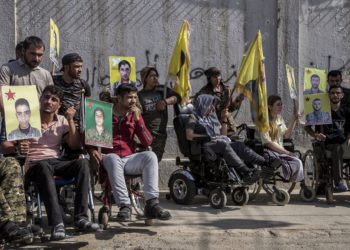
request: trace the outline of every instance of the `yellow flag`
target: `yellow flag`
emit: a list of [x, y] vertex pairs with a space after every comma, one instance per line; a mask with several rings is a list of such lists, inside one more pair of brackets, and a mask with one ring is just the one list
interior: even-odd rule
[[53, 20], [53, 19], [50, 18], [50, 46], [49, 57], [53, 63], [54, 63], [57, 68], [59, 67], [58, 58], [59, 58], [60, 46], [59, 30], [58, 27]]
[[188, 99], [190, 95], [191, 89], [189, 78], [190, 68], [189, 40], [189, 25], [188, 21], [184, 20], [180, 31], [177, 40], [171, 59], [169, 66], [168, 73], [171, 79], [175, 79], [175, 84], [174, 88], [176, 92], [180, 95], [182, 99], [182, 103], [185, 103]]
[[266, 83], [265, 74], [264, 59], [262, 45], [262, 40], [260, 31], [259, 30], [247, 53], [244, 57], [242, 62], [240, 68], [236, 82], [236, 89], [247, 97], [251, 104], [251, 108], [252, 118], [260, 132], [263, 133], [268, 132], [269, 128], [268, 108], [267, 103]]

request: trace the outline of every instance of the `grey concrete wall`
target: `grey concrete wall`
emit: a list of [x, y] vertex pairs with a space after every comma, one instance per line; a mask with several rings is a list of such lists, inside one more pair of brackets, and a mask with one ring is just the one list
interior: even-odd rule
[[[30, 35], [36, 35], [42, 38], [48, 46], [49, 38], [49, 17], [53, 18], [60, 29], [61, 41], [61, 55], [75, 51], [84, 57], [86, 71], [83, 76], [93, 85], [93, 92], [95, 96], [102, 87], [101, 82], [108, 85], [108, 78], [102, 81], [104, 76], [109, 75], [108, 55], [121, 55], [136, 56], [137, 71], [147, 64], [155, 64], [159, 70], [161, 82], [165, 82], [168, 65], [179, 29], [183, 19], [187, 19], [191, 25], [190, 45], [193, 93], [197, 92], [207, 81], [202, 74], [204, 69], [214, 65], [221, 68], [225, 80], [231, 77], [239, 67], [243, 55], [259, 28], [262, 31], [268, 94], [277, 93], [283, 97], [285, 111], [283, 114], [287, 120], [292, 111], [292, 103], [289, 96], [285, 75], [285, 64], [287, 63], [294, 67], [300, 90], [302, 90], [303, 68], [311, 63], [321, 68], [344, 68], [346, 81], [350, 79], [349, 39], [350, 29], [350, 2], [345, 0], [186, 0], [25, 0], [10, 1], [0, 0], [0, 59], [2, 63], [14, 57], [14, 47], [17, 42]], [[173, 159], [178, 154], [176, 138], [170, 125], [167, 147], [167, 157]], [[238, 122], [250, 122], [249, 105], [246, 101], [237, 116]], [[303, 144], [308, 138], [299, 130], [297, 134]], [[49, 68], [48, 49], [42, 66]], [[232, 87], [235, 79], [234, 75], [228, 82]], [[165, 163], [167, 169], [169, 164]]]

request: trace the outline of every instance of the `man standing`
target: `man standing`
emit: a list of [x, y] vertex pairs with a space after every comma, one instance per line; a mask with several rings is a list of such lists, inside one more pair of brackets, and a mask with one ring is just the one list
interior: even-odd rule
[[43, 41], [39, 37], [31, 36], [26, 38], [23, 42], [23, 57], [18, 60], [10, 62], [1, 66], [0, 71], [0, 85], [36, 85], [39, 97], [40, 96], [44, 88], [49, 85], [53, 84], [52, 78], [49, 72], [39, 66], [42, 61], [45, 49]]
[[[117, 216], [117, 220], [122, 221], [127, 221], [131, 219], [131, 203], [126, 185], [124, 174], [135, 175], [142, 174], [144, 185], [144, 196], [146, 201], [145, 210], [145, 216], [149, 218], [155, 218], [168, 221], [171, 217], [170, 213], [159, 206], [158, 171], [158, 164], [156, 155], [151, 151], [146, 151], [135, 153], [135, 149], [134, 136], [136, 135], [144, 147], [148, 147], [152, 142], [152, 136], [146, 127], [140, 111], [136, 104], [137, 98], [137, 88], [130, 84], [122, 84], [116, 91], [116, 101], [113, 112], [113, 149], [103, 149], [102, 153], [107, 154], [103, 160], [103, 165], [108, 174], [115, 200], [120, 209]], [[96, 148], [89, 148], [90, 156], [99, 162], [103, 159]]]
[[342, 145], [345, 141], [349, 146], [350, 140], [350, 113], [349, 109], [341, 106], [341, 101], [343, 97], [343, 92], [341, 86], [334, 85], [329, 88], [329, 95], [331, 104], [332, 116], [332, 124], [316, 126], [314, 131], [310, 126], [306, 126], [305, 129], [309, 135], [316, 139], [317, 141], [324, 142], [326, 149], [331, 151], [332, 167], [333, 177], [335, 188], [335, 192], [344, 192], [348, 190], [343, 183], [342, 177], [343, 159], [343, 152]]
[[333, 86], [341, 86], [343, 90], [344, 96], [341, 102], [341, 104], [342, 106], [350, 108], [350, 86], [345, 86], [342, 79], [342, 72], [339, 70], [330, 70], [327, 76], [328, 89], [329, 88]]
[[315, 98], [312, 102], [313, 112], [307, 114], [306, 117], [306, 125], [315, 125], [331, 123], [331, 118], [329, 114], [330, 113], [324, 112], [321, 110], [322, 106], [321, 100], [319, 98]]
[[316, 74], [312, 74], [314, 75], [311, 75], [310, 79], [311, 87], [310, 89], [306, 89], [303, 94], [305, 95], [321, 93], [324, 93], [324, 91], [320, 90], [319, 87], [320, 81], [320, 77]]
[[157, 156], [159, 163], [161, 160], [164, 152], [167, 136], [167, 131], [166, 131], [168, 120], [168, 105], [173, 105], [180, 102], [180, 96], [170, 88], [166, 88], [166, 96], [164, 96], [164, 85], [159, 86], [158, 76], [159, 77], [158, 72], [156, 68], [147, 66], [141, 70], [141, 80], [143, 84], [144, 88], [138, 93], [139, 100], [142, 107], [142, 116], [145, 122], [148, 129], [151, 133], [153, 137], [153, 141], [151, 145], [152, 150]]
[[11, 141], [12, 140], [18, 140], [32, 138], [40, 137], [41, 135], [40, 131], [36, 128], [32, 127], [30, 124], [31, 111], [30, 108], [29, 103], [26, 99], [22, 98], [20, 98], [16, 100], [15, 105], [16, 116], [19, 124], [18, 128], [12, 131], [8, 134], [8, 136], [7, 140]]
[[115, 97], [115, 93], [116, 89], [117, 88], [122, 84], [131, 84], [135, 86], [136, 86], [136, 84], [135, 82], [130, 80], [131, 67], [130, 63], [126, 60], [121, 60], [118, 64], [118, 70], [121, 78], [120, 81], [118, 81], [112, 84], [111, 89], [111, 95]]
[[62, 90], [64, 94], [62, 101], [62, 105], [59, 110], [59, 115], [64, 115], [68, 108], [72, 106], [75, 107], [76, 111], [77, 111], [74, 117], [74, 121], [82, 133], [83, 127], [82, 120], [84, 109], [83, 107], [84, 103], [84, 97], [91, 97], [91, 91], [90, 87], [87, 82], [80, 78], [82, 71], [83, 65], [83, 61], [80, 55], [76, 53], [71, 53], [63, 56], [62, 61], [63, 66], [61, 70], [64, 74], [54, 76], [54, 84]]
[[[78, 159], [70, 161], [66, 161], [59, 158], [61, 144], [64, 140], [72, 149], [76, 149], [80, 147], [79, 133], [77, 132], [73, 117], [76, 111], [73, 107], [68, 108], [65, 114], [66, 118], [57, 114], [64, 93], [57, 86], [48, 86], [43, 90], [43, 94], [40, 98], [40, 109], [41, 123], [43, 133], [41, 138], [22, 141], [18, 142], [20, 151], [23, 155], [27, 155], [29, 162], [29, 168], [26, 174], [26, 179], [37, 183], [40, 193], [45, 205], [49, 223], [52, 227], [51, 234], [51, 240], [59, 240], [65, 238], [66, 235], [56, 190], [54, 179], [54, 175], [61, 176], [65, 178], [75, 178], [76, 182], [74, 208], [74, 214], [75, 226], [80, 230], [99, 230], [99, 225], [88, 221], [87, 212], [88, 206], [89, 176], [89, 163], [87, 159]], [[6, 151], [15, 150], [15, 143], [3, 142]]]

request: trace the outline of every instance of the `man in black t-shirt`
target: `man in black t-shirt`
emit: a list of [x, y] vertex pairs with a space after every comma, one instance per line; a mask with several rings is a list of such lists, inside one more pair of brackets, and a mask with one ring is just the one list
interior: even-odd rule
[[80, 78], [82, 71], [83, 61], [79, 54], [75, 53], [71, 53], [65, 55], [62, 59], [62, 64], [63, 66], [61, 70], [63, 72], [62, 75], [58, 75], [54, 76], [53, 80], [55, 85], [62, 89], [64, 95], [61, 108], [59, 110], [59, 115], [64, 115], [67, 109], [72, 106], [77, 110], [76, 114], [74, 118], [75, 122], [77, 126], [80, 130], [81, 133], [84, 128], [83, 123], [84, 101], [84, 97], [91, 97], [91, 90], [89, 85], [84, 80]]
[[324, 142], [326, 149], [331, 151], [333, 178], [335, 187], [334, 192], [343, 192], [348, 191], [342, 180], [343, 155], [343, 151], [342, 144], [346, 142], [349, 146], [350, 140], [350, 111], [348, 108], [341, 105], [341, 101], [344, 96], [343, 89], [338, 85], [332, 85], [329, 89], [329, 95], [331, 106], [332, 124], [322, 125], [316, 126], [314, 130], [310, 126], [306, 126], [305, 129], [308, 133], [318, 141]]

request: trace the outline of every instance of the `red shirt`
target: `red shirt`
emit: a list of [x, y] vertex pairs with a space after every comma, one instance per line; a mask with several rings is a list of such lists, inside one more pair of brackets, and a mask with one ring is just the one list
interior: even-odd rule
[[140, 115], [139, 121], [135, 121], [131, 113], [120, 119], [117, 116], [113, 115], [113, 120], [112, 124], [113, 130], [113, 149], [103, 149], [102, 153], [106, 154], [110, 153], [114, 153], [121, 157], [124, 157], [133, 154], [135, 151], [135, 147], [134, 136], [136, 135], [143, 146], [147, 147], [151, 145], [153, 139], [152, 136], [146, 127], [143, 119]]

